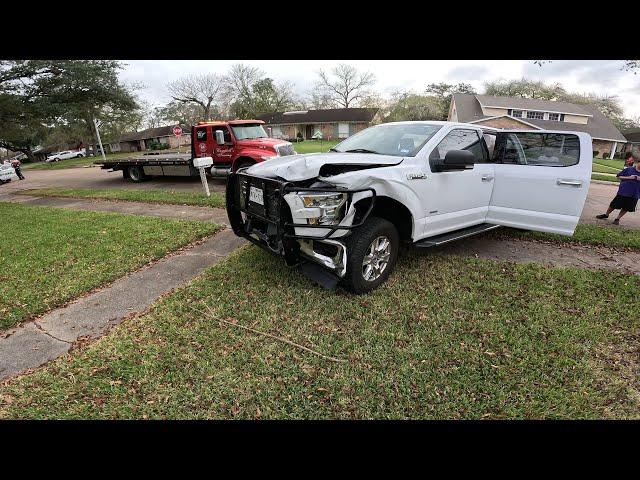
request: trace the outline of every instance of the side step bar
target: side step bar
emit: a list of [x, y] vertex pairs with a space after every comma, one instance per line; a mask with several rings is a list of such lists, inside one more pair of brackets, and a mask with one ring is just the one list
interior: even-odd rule
[[497, 225], [486, 223], [470, 227], [439, 235], [438, 235], [424, 239], [414, 244], [416, 247], [427, 248], [438, 246], [455, 240], [467, 237], [495, 229], [501, 226]]

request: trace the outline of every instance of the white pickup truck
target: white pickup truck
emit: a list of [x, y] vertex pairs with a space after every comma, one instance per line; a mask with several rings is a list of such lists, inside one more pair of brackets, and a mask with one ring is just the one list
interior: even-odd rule
[[536, 130], [497, 130], [464, 123], [427, 121], [387, 123], [371, 127], [348, 138], [327, 153], [295, 155], [269, 160], [230, 174], [228, 178], [226, 200], [229, 219], [235, 233], [284, 258], [289, 265], [300, 264], [303, 272], [328, 288], [340, 282], [355, 294], [370, 291], [386, 280], [395, 266], [401, 241], [420, 247], [431, 247], [501, 226], [572, 235], [580, 217], [589, 188], [592, 159], [592, 139], [584, 132]]

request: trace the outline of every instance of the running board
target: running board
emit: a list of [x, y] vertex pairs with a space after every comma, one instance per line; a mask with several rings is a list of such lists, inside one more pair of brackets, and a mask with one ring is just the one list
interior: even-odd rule
[[447, 233], [430, 237], [415, 243], [415, 247], [428, 248], [438, 246], [455, 240], [467, 237], [495, 229], [501, 226], [487, 223], [483, 224], [477, 225]]

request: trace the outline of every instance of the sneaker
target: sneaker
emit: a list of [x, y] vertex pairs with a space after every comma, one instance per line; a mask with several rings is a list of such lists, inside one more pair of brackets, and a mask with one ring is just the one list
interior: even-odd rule
[[613, 224], [615, 225], [619, 225], [619, 219], [615, 218], [617, 219], [614, 219]]
[[605, 219], [609, 217], [609, 215], [607, 214], [600, 214], [595, 217], [598, 219]]

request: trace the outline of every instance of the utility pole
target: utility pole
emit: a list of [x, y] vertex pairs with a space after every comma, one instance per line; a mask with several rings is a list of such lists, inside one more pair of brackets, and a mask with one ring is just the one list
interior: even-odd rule
[[97, 121], [94, 116], [94, 118], [93, 121], [97, 136], [102, 155], [104, 161], [106, 161], [106, 158], [103, 146], [101, 140], [100, 134], [99, 133]]

